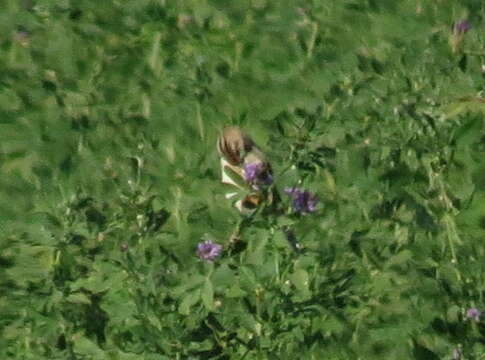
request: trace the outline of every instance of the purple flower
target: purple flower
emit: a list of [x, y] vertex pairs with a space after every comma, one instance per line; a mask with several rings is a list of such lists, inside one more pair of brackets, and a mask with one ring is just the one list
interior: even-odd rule
[[477, 322], [481, 321], [480, 320], [481, 312], [479, 309], [475, 308], [471, 308], [469, 309], [468, 309], [466, 314], [467, 318], [472, 319]]
[[29, 44], [30, 38], [30, 33], [26, 31], [16, 31], [13, 36], [15, 40], [23, 46], [27, 46]]
[[318, 201], [317, 196], [308, 191], [296, 188], [285, 188], [285, 191], [293, 200], [292, 206], [295, 211], [301, 213], [308, 213], [316, 211], [316, 205]]
[[463, 34], [470, 30], [471, 29], [471, 25], [467, 20], [464, 20], [460, 21], [454, 25], [454, 33], [457, 34]]
[[222, 250], [222, 245], [217, 244], [213, 242], [209, 240], [198, 244], [197, 251], [197, 255], [202, 259], [208, 261], [214, 261], [221, 254]]
[[254, 163], [249, 163], [244, 166], [244, 172], [245, 178], [248, 183], [252, 185], [271, 185], [273, 181], [272, 176], [267, 167], [264, 163], [260, 162], [256, 162]]

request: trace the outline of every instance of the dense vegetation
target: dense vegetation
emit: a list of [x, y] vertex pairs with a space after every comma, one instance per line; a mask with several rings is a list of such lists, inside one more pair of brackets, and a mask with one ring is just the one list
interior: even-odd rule
[[[480, 0], [344, 0], [340, 1], [204, 0], [59, 0], [3, 0], [0, 15], [0, 230], [0, 358], [5, 359], [412, 359], [485, 359], [485, 324], [468, 309], [485, 309], [485, 37], [485, 7]], [[227, 124], [241, 125], [266, 152], [273, 166], [275, 184], [286, 204], [291, 204], [283, 189], [297, 185], [318, 195], [317, 210], [307, 214], [287, 213], [275, 216], [263, 211], [242, 216], [225, 196], [215, 144], [220, 129]], [[197, 257], [197, 245], [205, 240], [222, 245], [222, 253], [210, 262]], [[290, 227], [302, 248], [291, 247], [286, 236]]]

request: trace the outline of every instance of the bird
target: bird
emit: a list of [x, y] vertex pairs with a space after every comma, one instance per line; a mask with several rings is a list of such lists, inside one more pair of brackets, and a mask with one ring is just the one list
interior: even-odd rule
[[[284, 211], [279, 193], [273, 183], [273, 173], [271, 165], [263, 151], [256, 144], [250, 136], [237, 126], [228, 126], [221, 131], [217, 141], [217, 150], [221, 157], [222, 183], [229, 184], [236, 187], [240, 190], [249, 190], [234, 203], [235, 207], [244, 215], [250, 215], [255, 214], [256, 210], [262, 207], [264, 214], [281, 215]], [[295, 251], [300, 251], [301, 247], [291, 226], [286, 226], [282, 228], [285, 237]], [[239, 240], [243, 222], [239, 222], [231, 238], [232, 243]], [[226, 199], [231, 199], [241, 193], [236, 191], [226, 193]]]
[[[252, 210], [259, 206], [264, 200], [264, 195], [259, 186], [251, 180], [247, 169], [253, 165], [257, 165], [257, 177], [265, 180], [272, 179], [272, 168], [265, 154], [249, 135], [237, 126], [228, 126], [223, 128], [217, 140], [217, 148], [218, 152], [221, 157], [222, 181], [223, 183], [232, 185], [240, 189], [245, 189], [250, 187], [251, 193], [236, 203], [236, 207], [242, 212], [250, 209]], [[231, 198], [237, 195], [237, 192], [227, 193], [225, 198]], [[272, 201], [274, 197], [272, 193], [267, 200]]]
[[[218, 152], [221, 157], [221, 166], [223, 174], [222, 178], [222, 182], [241, 187], [245, 187], [245, 166], [252, 164], [260, 164], [261, 170], [266, 170], [271, 171], [270, 166], [263, 151], [259, 148], [250, 136], [237, 126], [228, 126], [221, 131], [217, 141], [217, 148]], [[236, 174], [241, 178], [236, 179], [232, 176], [228, 176], [227, 172], [231, 175]], [[235, 180], [243, 180], [242, 183]], [[228, 168], [228, 172], [224, 171]]]

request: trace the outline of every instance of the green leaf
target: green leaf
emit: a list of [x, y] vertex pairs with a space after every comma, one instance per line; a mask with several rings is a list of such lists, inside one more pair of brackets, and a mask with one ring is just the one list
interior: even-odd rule
[[268, 241], [269, 236], [268, 231], [264, 230], [258, 230], [253, 234], [255, 235], [250, 242], [247, 250], [249, 253], [247, 257], [247, 263], [252, 265], [259, 266], [263, 265], [266, 254], [264, 249]]
[[212, 280], [215, 287], [226, 287], [231, 285], [234, 284], [235, 279], [235, 275], [234, 271], [229, 268], [227, 264], [222, 264], [215, 270], [212, 276]]
[[240, 269], [240, 282], [242, 289], [246, 291], [251, 292], [254, 290], [258, 283], [256, 279], [256, 277], [254, 273], [249, 267], [245, 266], [241, 266]]
[[463, 114], [470, 112], [475, 113], [481, 113], [485, 112], [485, 104], [480, 100], [483, 100], [478, 98], [476, 99], [469, 99], [465, 101], [454, 102], [450, 104], [445, 107], [444, 112], [446, 119], [449, 119], [457, 116]]
[[171, 292], [174, 297], [179, 297], [188, 291], [189, 291], [200, 286], [201, 286], [205, 279], [205, 277], [199, 274], [191, 274], [191, 275], [188, 279], [184, 279], [185, 281], [180, 285], [173, 288], [172, 288]]
[[85, 337], [81, 337], [73, 341], [74, 345], [74, 352], [81, 356], [86, 356], [90, 358], [97, 359], [106, 359], [105, 353], [99, 348], [97, 344], [90, 340]]
[[289, 276], [290, 280], [297, 290], [297, 291], [301, 296], [306, 297], [310, 296], [309, 287], [309, 276], [307, 271], [303, 269], [299, 268], [300, 269], [296, 269], [294, 273]]
[[330, 194], [335, 195], [337, 194], [337, 188], [336, 184], [335, 179], [328, 169], [324, 169], [323, 173], [324, 177], [325, 183], [326, 188]]
[[416, 360], [438, 360], [441, 358], [438, 356], [432, 351], [424, 346], [419, 344], [420, 343], [415, 342], [414, 344], [413, 353], [415, 357]]
[[406, 263], [412, 259], [413, 255], [411, 251], [409, 250], [403, 250], [386, 262], [386, 267], [398, 266]]
[[247, 295], [247, 292], [241, 289], [239, 285], [238, 284], [234, 284], [226, 291], [225, 295], [230, 298], [239, 298], [243, 297]]
[[208, 311], [212, 311], [214, 307], [214, 292], [212, 283], [210, 279], [206, 279], [206, 280], [203, 287], [201, 292], [201, 296], [202, 302]]
[[68, 302], [76, 304], [91, 304], [91, 301], [85, 294], [81, 293], [72, 293], [74, 294], [70, 294], [65, 300]]
[[185, 295], [180, 304], [178, 310], [180, 314], [185, 315], [189, 315], [190, 313], [190, 308], [199, 302], [201, 297], [201, 290], [199, 289], [195, 289], [197, 290], [192, 291]]

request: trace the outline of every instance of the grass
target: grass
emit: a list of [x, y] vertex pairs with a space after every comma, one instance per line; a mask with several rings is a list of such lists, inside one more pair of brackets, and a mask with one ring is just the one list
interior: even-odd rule
[[[0, 180], [0, 355], [6, 359], [285, 359], [297, 356], [307, 359], [485, 359], [485, 326], [466, 317], [467, 308], [484, 309], [485, 275], [485, 165], [484, 84], [485, 44], [482, 34], [485, 9], [480, 1], [318, 1], [218, 0], [30, 1], [6, 0], [0, 16], [0, 165], [2, 173]], [[219, 130], [229, 123], [243, 127], [269, 155], [279, 191], [296, 184], [317, 194], [320, 200], [315, 214], [271, 216], [263, 211], [244, 218], [225, 197], [215, 145]], [[213, 262], [202, 262], [196, 255], [197, 243], [209, 239], [223, 246], [222, 256]], [[292, 229], [303, 249], [295, 251], [284, 238], [286, 226]], [[472, 27], [464, 34], [453, 33], [453, 24], [467, 18]], [[240, 227], [240, 240], [232, 242], [235, 229]]]

